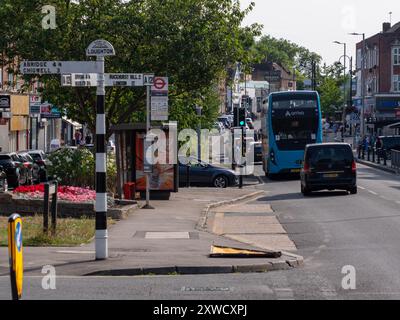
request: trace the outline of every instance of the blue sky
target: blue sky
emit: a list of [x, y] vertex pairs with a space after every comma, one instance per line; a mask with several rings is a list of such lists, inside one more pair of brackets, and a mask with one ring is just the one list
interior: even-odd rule
[[392, 24], [400, 21], [400, 0], [394, 0], [321, 0], [285, 0], [281, 1], [259, 0], [240, 0], [243, 8], [253, 1], [256, 5], [254, 10], [245, 20], [245, 25], [257, 22], [264, 25], [263, 33], [279, 38], [284, 38], [308, 48], [321, 54], [325, 62], [330, 64], [338, 60], [343, 53], [343, 47], [333, 43], [333, 41], [346, 42], [348, 47], [348, 55], [355, 56], [355, 44], [361, 37], [347, 35], [351, 32], [366, 33], [367, 38], [381, 31], [383, 22], [389, 21], [390, 17], [389, 12], [392, 12]]

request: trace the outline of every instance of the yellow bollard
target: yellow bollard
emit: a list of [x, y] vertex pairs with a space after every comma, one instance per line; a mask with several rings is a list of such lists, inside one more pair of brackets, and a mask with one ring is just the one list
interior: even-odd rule
[[21, 299], [22, 295], [23, 287], [23, 250], [22, 227], [22, 219], [18, 214], [14, 214], [9, 217], [8, 224], [8, 248], [9, 254], [10, 274], [12, 294], [12, 299], [17, 300]]

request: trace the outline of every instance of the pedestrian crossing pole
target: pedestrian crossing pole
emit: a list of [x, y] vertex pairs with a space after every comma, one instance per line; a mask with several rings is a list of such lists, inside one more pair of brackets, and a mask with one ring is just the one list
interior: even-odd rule
[[95, 213], [95, 226], [96, 230], [95, 235], [95, 254], [96, 260], [104, 260], [108, 258], [108, 242], [107, 219], [107, 194], [106, 183], [107, 179], [106, 174], [106, 143], [105, 138], [106, 134], [105, 119], [105, 83], [104, 76], [105, 68], [104, 66], [105, 56], [110, 56], [115, 55], [115, 51], [113, 47], [108, 41], [102, 40], [96, 40], [90, 44], [87, 50], [87, 56], [95, 56], [99, 66], [97, 89], [96, 93], [97, 97], [96, 108], [96, 171], [95, 184], [96, 190]]

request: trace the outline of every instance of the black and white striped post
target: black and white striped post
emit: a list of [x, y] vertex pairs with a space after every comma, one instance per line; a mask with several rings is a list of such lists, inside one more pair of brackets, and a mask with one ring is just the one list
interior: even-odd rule
[[99, 64], [99, 68], [97, 88], [96, 119], [96, 178], [95, 180], [96, 192], [95, 213], [96, 211], [95, 224], [96, 228], [95, 239], [95, 250], [96, 260], [103, 260], [108, 258], [108, 243], [107, 220], [107, 214], [106, 165], [106, 143], [105, 138], [106, 134], [105, 119], [105, 86], [104, 73], [105, 69], [104, 64], [105, 56], [111, 56], [115, 55], [115, 51], [113, 47], [108, 41], [102, 40], [96, 40], [90, 44], [87, 50], [87, 56], [95, 56]]

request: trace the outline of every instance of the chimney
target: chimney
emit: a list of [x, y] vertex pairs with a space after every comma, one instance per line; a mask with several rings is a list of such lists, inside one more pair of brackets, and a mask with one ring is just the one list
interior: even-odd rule
[[387, 22], [385, 22], [384, 24], [383, 22], [383, 27], [382, 29], [384, 33], [388, 31], [391, 27], [391, 23]]

